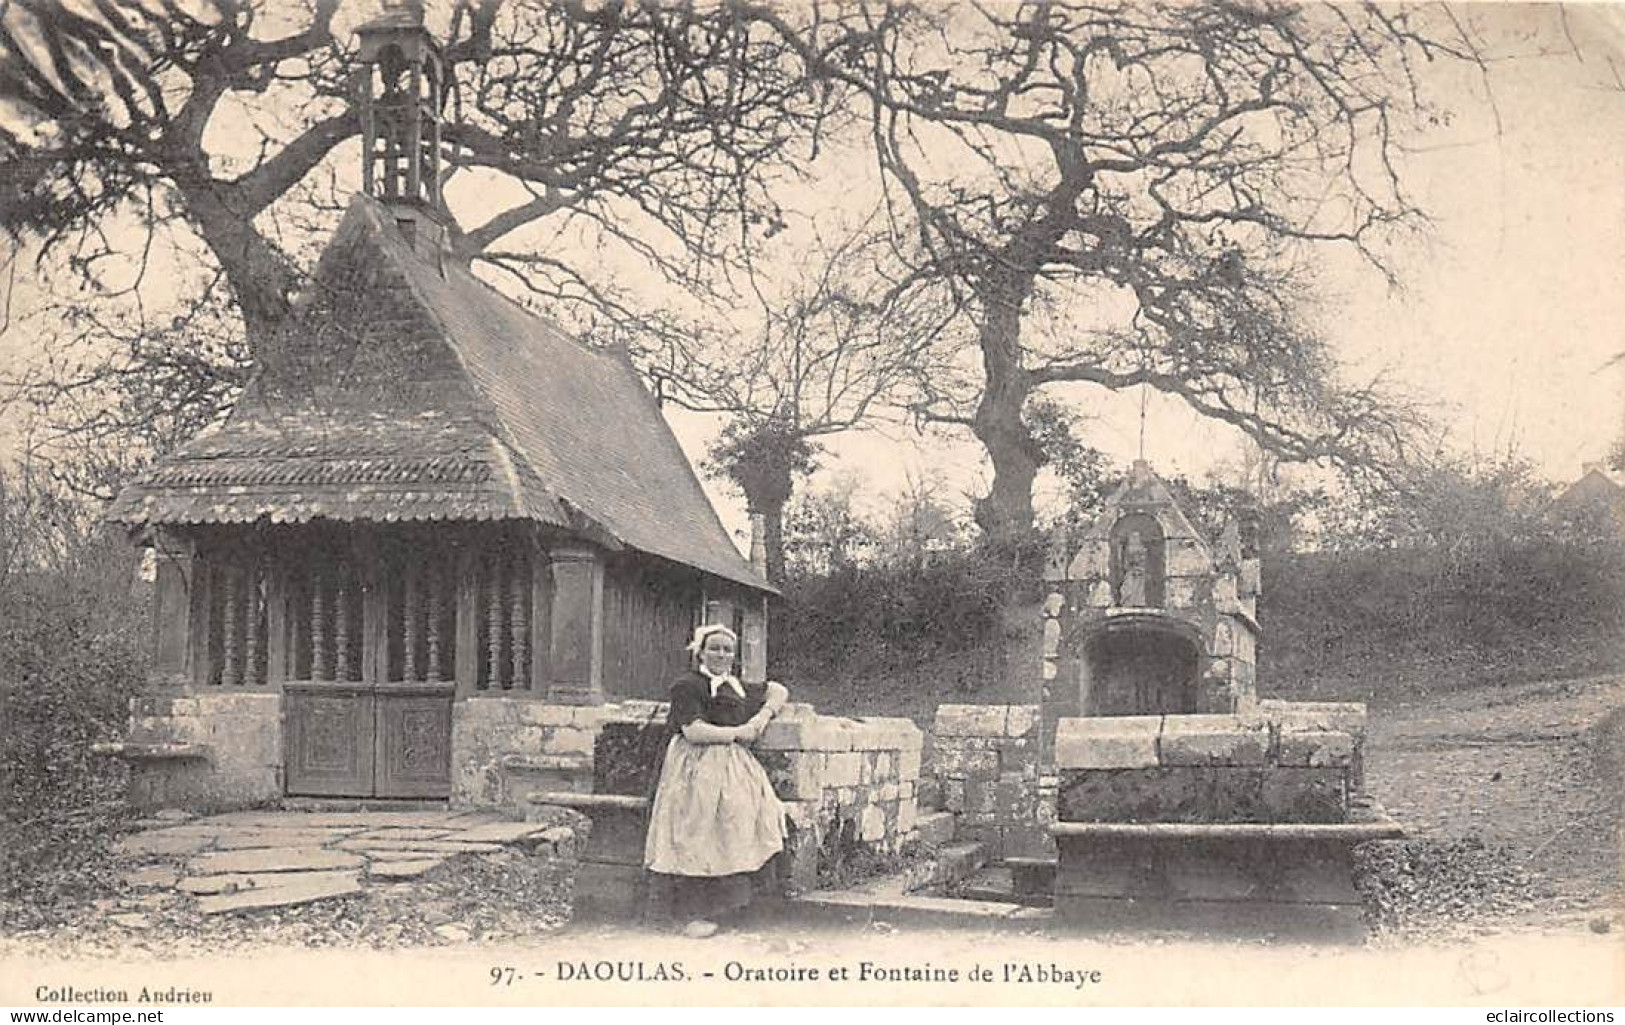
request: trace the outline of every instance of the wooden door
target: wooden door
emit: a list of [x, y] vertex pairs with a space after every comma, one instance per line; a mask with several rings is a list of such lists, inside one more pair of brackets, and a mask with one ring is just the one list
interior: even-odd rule
[[287, 789], [290, 795], [375, 797], [377, 732], [375, 699], [370, 687], [329, 683], [305, 682], [287, 685], [284, 698], [286, 715]]
[[419, 688], [386, 685], [375, 691], [376, 738], [374, 774], [375, 792], [378, 797], [442, 798], [450, 795], [450, 785], [452, 688]]
[[286, 586], [285, 695], [286, 790], [290, 795], [438, 799], [450, 794], [451, 714], [455, 685], [448, 670], [455, 660], [454, 577], [448, 573], [424, 574], [422, 548], [414, 546], [416, 561], [380, 558], [390, 549], [372, 537], [364, 544], [330, 543], [322, 547], [310, 546], [289, 573]]
[[290, 795], [398, 798], [445, 798], [450, 791], [451, 692], [414, 692], [386, 686], [345, 687], [296, 684], [287, 688], [287, 790]]

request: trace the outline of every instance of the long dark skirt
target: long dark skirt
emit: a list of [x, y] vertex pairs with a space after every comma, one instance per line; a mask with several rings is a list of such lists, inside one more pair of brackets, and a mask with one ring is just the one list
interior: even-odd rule
[[650, 872], [650, 914], [655, 920], [684, 922], [699, 919], [715, 921], [735, 920], [751, 912], [772, 907], [784, 897], [785, 886], [780, 869], [782, 857], [776, 856], [756, 871], [719, 876], [688, 876]]

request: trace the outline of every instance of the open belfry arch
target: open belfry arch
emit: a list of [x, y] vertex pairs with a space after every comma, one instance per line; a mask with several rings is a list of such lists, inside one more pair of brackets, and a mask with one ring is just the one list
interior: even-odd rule
[[364, 193], [354, 198], [286, 328], [267, 342], [253, 376], [227, 420], [193, 438], [123, 490], [108, 514], [158, 551], [152, 695], [140, 701], [127, 753], [150, 800], [225, 802], [289, 795], [436, 798], [450, 796], [464, 705], [496, 697], [575, 706], [661, 696], [684, 664], [683, 644], [699, 619], [734, 621], [743, 640], [740, 672], [748, 681], [765, 678], [767, 581], [730, 541], [664, 419], [623, 354], [592, 350], [480, 282], [450, 249], [456, 226], [440, 199], [441, 126], [445, 81], [437, 44], [409, 12], [394, 12], [358, 31], [367, 74], [362, 114]]

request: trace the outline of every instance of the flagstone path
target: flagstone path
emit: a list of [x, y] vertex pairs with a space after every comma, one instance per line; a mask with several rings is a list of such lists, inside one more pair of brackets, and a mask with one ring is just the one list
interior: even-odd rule
[[194, 819], [173, 810], [141, 822], [142, 830], [120, 839], [114, 849], [132, 865], [124, 881], [136, 889], [172, 889], [195, 898], [205, 914], [298, 904], [358, 893], [364, 886], [418, 878], [457, 854], [492, 854], [514, 846], [542, 854], [564, 853], [575, 840], [574, 831], [566, 826], [519, 822], [489, 811], [442, 810], [434, 811], [245, 811]]

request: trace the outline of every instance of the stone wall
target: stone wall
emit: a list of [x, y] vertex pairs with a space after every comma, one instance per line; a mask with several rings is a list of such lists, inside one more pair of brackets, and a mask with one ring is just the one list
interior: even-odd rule
[[1055, 816], [1055, 778], [1040, 772], [1039, 711], [1038, 705], [943, 705], [938, 707], [931, 735], [931, 770], [940, 783], [944, 809], [957, 814], [956, 838], [981, 842], [991, 857], [1048, 856], [1054, 852], [1047, 830]]
[[[921, 771], [923, 733], [904, 718], [847, 719], [820, 715], [808, 704], [788, 704], [753, 747], [785, 805], [793, 830], [788, 858], [794, 882], [806, 889], [814, 884], [821, 864], [827, 868], [861, 848], [892, 852], [913, 838], [918, 808], [915, 790]], [[453, 804], [506, 807], [523, 813], [528, 795], [540, 792], [649, 796], [664, 748], [665, 703], [634, 700], [595, 706], [559, 706], [524, 699], [475, 698], [453, 706]], [[629, 834], [617, 841], [625, 864], [641, 856], [640, 838]]]
[[819, 715], [808, 705], [788, 705], [757, 741], [756, 751], [787, 810], [792, 827], [789, 860], [790, 877], [803, 890], [815, 885], [820, 868], [832, 869], [859, 848], [892, 853], [914, 838], [918, 809], [917, 788], [922, 766], [923, 733], [907, 718], [877, 718], [849, 719]]
[[1186, 823], [1334, 823], [1348, 820], [1351, 796], [1358, 793], [1365, 715], [1363, 705], [1267, 702], [1253, 715], [1183, 715], [1061, 719], [1056, 730], [1055, 757], [1059, 777], [1058, 818], [1065, 822]]
[[176, 806], [207, 810], [257, 804], [280, 798], [283, 791], [283, 748], [280, 695], [269, 693], [246, 694], [202, 694], [187, 696], [143, 696], [132, 699], [130, 729], [120, 752], [131, 761], [131, 802], [140, 809]]
[[543, 790], [593, 793], [595, 747], [606, 724], [652, 725], [664, 722], [665, 704], [646, 700], [631, 700], [610, 704], [576, 706], [552, 704], [525, 698], [474, 697], [452, 704], [452, 804], [461, 806], [502, 807], [522, 813], [527, 794]]

